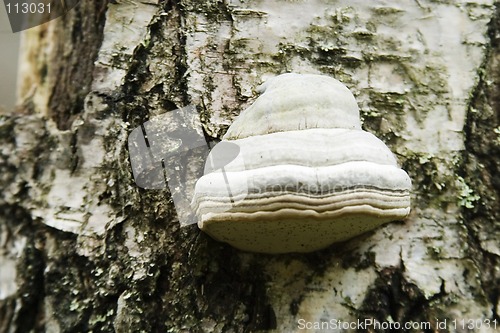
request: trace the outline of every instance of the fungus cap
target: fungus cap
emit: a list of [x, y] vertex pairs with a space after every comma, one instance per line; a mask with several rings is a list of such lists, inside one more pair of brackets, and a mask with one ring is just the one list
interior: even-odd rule
[[[220, 168], [206, 167], [205, 174], [197, 181], [192, 205], [198, 218], [198, 226], [215, 239], [228, 243], [237, 248], [248, 251], [268, 253], [311, 252], [364, 233], [388, 222], [405, 218], [409, 214], [411, 181], [406, 172], [399, 168], [393, 155], [383, 142], [370, 133], [361, 130], [358, 107], [352, 94], [343, 84], [333, 78], [317, 75], [284, 74], [270, 80], [261, 86], [262, 95], [233, 122], [220, 145], [231, 143], [239, 148], [237, 157]], [[220, 149], [213, 149], [209, 160], [227, 159]]]

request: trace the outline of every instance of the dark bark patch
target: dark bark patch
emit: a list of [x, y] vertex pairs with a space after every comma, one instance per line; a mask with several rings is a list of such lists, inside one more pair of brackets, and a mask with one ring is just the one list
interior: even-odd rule
[[54, 50], [44, 67], [48, 76], [52, 77], [55, 83], [49, 102], [49, 115], [61, 130], [69, 129], [75, 116], [83, 111], [85, 96], [89, 93], [92, 80], [94, 65], [103, 36], [103, 31], [107, 1], [81, 1], [65, 15], [51, 24], [55, 24]]

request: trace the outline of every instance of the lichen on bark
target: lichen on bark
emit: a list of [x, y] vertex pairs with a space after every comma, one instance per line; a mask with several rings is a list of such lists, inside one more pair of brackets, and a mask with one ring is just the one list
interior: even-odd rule
[[[96, 4], [81, 2], [69, 16], [26, 32], [18, 111], [0, 117], [0, 228], [1, 264], [0, 331], [131, 331], [212, 332], [299, 331], [298, 319], [317, 322], [333, 319], [348, 321], [369, 317], [382, 321], [429, 321], [436, 329], [436, 319], [499, 319], [498, 180], [498, 44], [498, 11], [491, 0], [446, 2], [421, 0], [408, 3], [353, 1], [140, 1], [122, 0]], [[406, 221], [393, 223], [345, 243], [315, 253], [272, 256], [243, 253], [209, 239], [194, 226], [179, 228], [168, 190], [143, 190], [134, 185], [126, 144], [129, 131], [158, 114], [193, 103], [198, 108], [208, 141], [218, 141], [234, 118], [256, 97], [255, 87], [269, 77], [288, 71], [328, 74], [344, 82], [356, 95], [364, 121], [363, 128], [384, 139], [413, 180], [413, 212]]]

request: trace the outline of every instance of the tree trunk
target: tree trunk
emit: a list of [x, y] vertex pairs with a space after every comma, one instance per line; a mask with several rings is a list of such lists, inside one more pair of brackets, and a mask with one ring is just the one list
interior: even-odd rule
[[[23, 33], [18, 109], [0, 116], [0, 332], [46, 331], [51, 332], [245, 332], [268, 331], [285, 332], [390, 331], [390, 327], [409, 332], [494, 332], [500, 328], [500, 221], [499, 217], [500, 95], [500, 12], [492, 0], [443, 2], [429, 1], [237, 1], [82, 1], [65, 16]], [[194, 225], [180, 227], [168, 189], [146, 190], [135, 185], [126, 140], [131, 131], [156, 115], [191, 104], [198, 108], [207, 140], [218, 141], [237, 114], [256, 98], [255, 87], [267, 78], [286, 72], [320, 73], [337, 78], [353, 91], [360, 106], [364, 129], [377, 135], [389, 146], [412, 179], [412, 214], [404, 221], [392, 223], [350, 241], [310, 254], [269, 255], [245, 253], [210, 239]]]

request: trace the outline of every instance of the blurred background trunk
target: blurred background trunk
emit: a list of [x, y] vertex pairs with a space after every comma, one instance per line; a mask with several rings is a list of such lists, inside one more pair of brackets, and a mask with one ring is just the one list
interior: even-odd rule
[[[464, 331], [493, 332], [500, 319], [499, 122], [499, 12], [493, 0], [443, 2], [427, 1], [278, 1], [123, 1], [82, 1], [64, 17], [22, 33], [18, 99], [17, 110], [0, 115], [0, 332], [257, 332], [338, 331], [338, 322], [351, 323], [373, 318], [384, 326], [350, 326], [349, 331], [389, 331], [388, 325], [414, 323], [411, 332]], [[375, 134], [390, 147], [413, 181], [412, 214], [404, 221], [392, 223], [353, 240], [310, 254], [268, 255], [245, 253], [210, 239], [193, 225], [180, 228], [168, 190], [142, 190], [134, 184], [127, 148], [127, 135], [135, 128], [156, 115], [191, 104], [198, 108], [207, 139], [219, 140], [233, 119], [256, 98], [255, 87], [267, 78], [286, 72], [320, 73], [337, 78], [351, 89], [359, 102], [364, 129]]]

